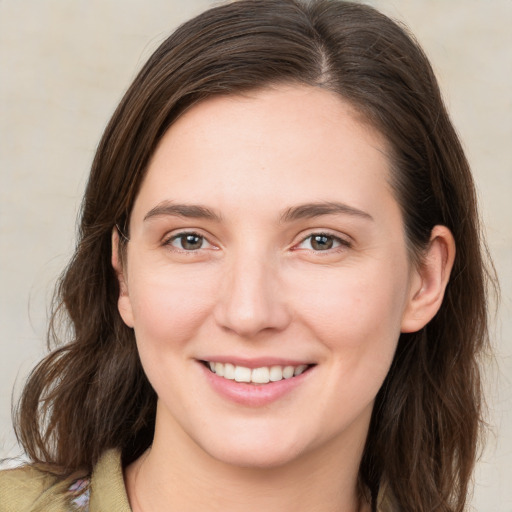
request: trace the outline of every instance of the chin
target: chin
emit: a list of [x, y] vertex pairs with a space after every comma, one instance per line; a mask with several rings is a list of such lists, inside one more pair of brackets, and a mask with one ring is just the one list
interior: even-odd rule
[[266, 469], [278, 468], [301, 461], [323, 451], [330, 446], [332, 441], [331, 436], [326, 438], [316, 431], [312, 432], [308, 429], [293, 429], [290, 424], [284, 425], [267, 420], [266, 424], [259, 422], [251, 428], [244, 428], [240, 425], [236, 428], [228, 428], [222, 429], [223, 436], [219, 436], [217, 431], [210, 436], [205, 431], [195, 440], [199, 447], [211, 457], [219, 462], [239, 468]]
[[236, 467], [250, 469], [270, 469], [282, 467], [294, 461], [299, 460], [302, 452], [293, 450], [288, 447], [263, 446], [257, 447], [236, 447], [232, 446], [226, 450], [222, 450], [216, 451], [210, 450], [210, 455], [221, 463]]

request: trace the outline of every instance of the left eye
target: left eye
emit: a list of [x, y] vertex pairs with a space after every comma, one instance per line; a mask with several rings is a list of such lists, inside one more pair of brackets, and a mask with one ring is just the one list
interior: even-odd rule
[[320, 233], [316, 233], [318, 234], [313, 234], [304, 239], [297, 247], [303, 249], [310, 249], [316, 251], [325, 251], [342, 246], [343, 245], [348, 245], [348, 243], [336, 236], [328, 234]]
[[201, 249], [206, 247], [211, 244], [209, 244], [205, 237], [202, 236], [195, 233], [180, 233], [180, 234], [173, 236], [166, 244], [182, 250], [189, 251], [193, 251]]

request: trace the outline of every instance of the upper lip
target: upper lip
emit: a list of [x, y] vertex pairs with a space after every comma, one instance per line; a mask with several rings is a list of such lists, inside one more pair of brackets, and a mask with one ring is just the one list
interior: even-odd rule
[[315, 363], [309, 360], [303, 360], [275, 357], [268, 357], [248, 358], [232, 356], [209, 356], [199, 359], [202, 361], [217, 363], [222, 363], [224, 364], [229, 363], [235, 366], [240, 366], [253, 369], [255, 368], [277, 366], [291, 366], [310, 365]]

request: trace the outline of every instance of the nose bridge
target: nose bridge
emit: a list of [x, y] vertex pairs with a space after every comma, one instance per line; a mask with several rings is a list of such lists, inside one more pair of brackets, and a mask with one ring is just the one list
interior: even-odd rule
[[288, 324], [289, 316], [283, 292], [280, 288], [279, 269], [279, 263], [258, 247], [246, 247], [231, 254], [220, 290], [220, 299], [217, 305], [217, 320], [220, 325], [244, 337], [251, 337], [262, 331], [270, 329], [281, 330]]

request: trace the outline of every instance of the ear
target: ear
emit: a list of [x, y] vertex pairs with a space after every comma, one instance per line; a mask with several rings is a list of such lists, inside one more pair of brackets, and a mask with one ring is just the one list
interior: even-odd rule
[[112, 231], [112, 255], [111, 262], [117, 277], [119, 285], [118, 310], [125, 324], [129, 327], [133, 328], [134, 324], [133, 319], [133, 314], [128, 289], [126, 277], [126, 271], [121, 257], [119, 253], [119, 235], [117, 227], [114, 227]]
[[447, 227], [438, 225], [433, 228], [428, 248], [421, 261], [413, 271], [409, 299], [402, 318], [401, 332], [405, 333], [418, 331], [426, 325], [435, 315], [441, 306], [454, 262], [456, 249], [453, 235]]

